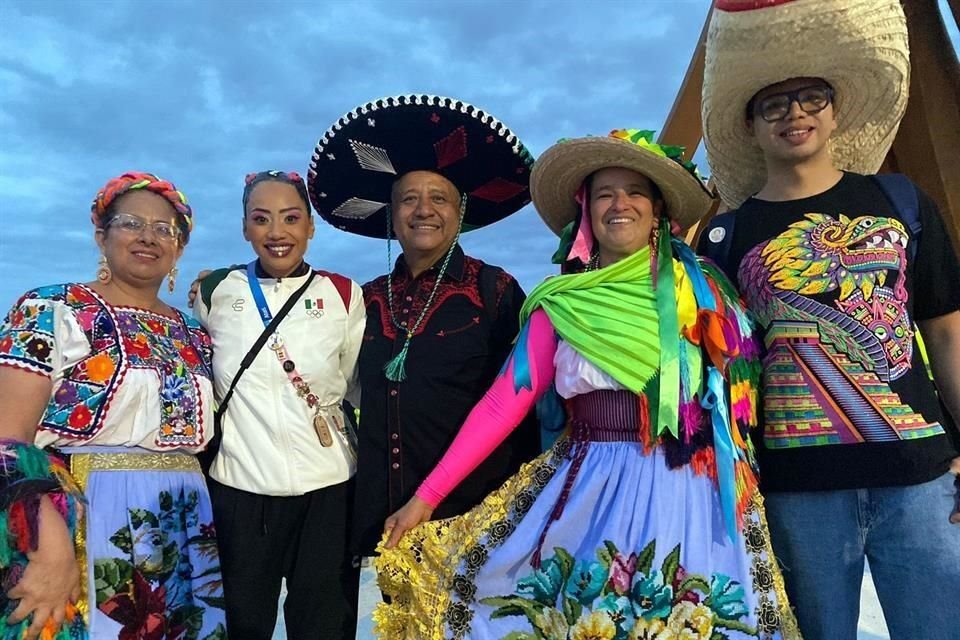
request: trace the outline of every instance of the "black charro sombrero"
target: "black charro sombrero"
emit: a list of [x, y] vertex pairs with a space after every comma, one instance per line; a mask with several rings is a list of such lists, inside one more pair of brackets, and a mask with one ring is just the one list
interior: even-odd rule
[[424, 170], [436, 172], [451, 181], [467, 199], [463, 231], [475, 229], [505, 218], [530, 202], [529, 178], [533, 157], [511, 130], [487, 112], [457, 99], [428, 95], [404, 95], [371, 101], [347, 113], [333, 124], [317, 143], [308, 172], [308, 190], [312, 204], [322, 218], [339, 229], [365, 236], [386, 238], [389, 221], [387, 215], [393, 183], [409, 171]]

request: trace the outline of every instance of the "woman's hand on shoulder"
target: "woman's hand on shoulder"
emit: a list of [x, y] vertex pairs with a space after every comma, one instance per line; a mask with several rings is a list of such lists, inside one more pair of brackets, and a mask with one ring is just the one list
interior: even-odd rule
[[201, 282], [212, 273], [212, 270], [205, 269], [200, 271], [195, 279], [191, 284], [188, 296], [188, 306], [193, 309], [196, 297], [198, 296]]
[[48, 620], [52, 620], [57, 629], [66, 618], [68, 603], [76, 601], [80, 595], [80, 570], [75, 556], [73, 542], [65, 522], [48, 498], [43, 497], [40, 504], [38, 540], [38, 549], [27, 554], [28, 563], [20, 580], [6, 593], [10, 599], [19, 600], [19, 604], [7, 619], [11, 624], [19, 622], [32, 614], [32, 620], [26, 638], [38, 637]]
[[388, 549], [395, 547], [405, 533], [409, 530], [424, 522], [428, 522], [435, 509], [419, 497], [414, 496], [399, 510], [387, 518], [384, 525], [384, 532], [389, 535], [384, 547]]

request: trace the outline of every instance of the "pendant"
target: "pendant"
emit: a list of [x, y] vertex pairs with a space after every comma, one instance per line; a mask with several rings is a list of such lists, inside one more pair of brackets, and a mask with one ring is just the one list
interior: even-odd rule
[[314, 416], [313, 422], [314, 428], [319, 438], [320, 442], [323, 447], [331, 447], [333, 443], [332, 435], [325, 419], [319, 414]]

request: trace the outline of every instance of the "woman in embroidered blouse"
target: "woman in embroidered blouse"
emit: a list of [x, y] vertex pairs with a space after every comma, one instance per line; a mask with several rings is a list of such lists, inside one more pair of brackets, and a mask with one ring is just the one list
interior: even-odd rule
[[[520, 638], [691, 639], [794, 638], [797, 630], [768, 541], [761, 500], [757, 492], [748, 429], [755, 424], [757, 345], [734, 289], [715, 267], [699, 261], [675, 233], [693, 224], [709, 209], [711, 199], [679, 148], [654, 144], [651, 131], [617, 130], [609, 136], [564, 141], [544, 152], [531, 173], [531, 190], [536, 209], [561, 240], [564, 275], [548, 279], [532, 292], [520, 315], [524, 325], [510, 358], [439, 464], [405, 507], [386, 520], [384, 553], [378, 561], [381, 589], [393, 599], [375, 612], [378, 631], [384, 638]], [[453, 487], [513, 428], [531, 405], [541, 401], [542, 416], [559, 393], [569, 414], [566, 435], [465, 516], [420, 525]]]
[[[225, 638], [220, 572], [209, 498], [195, 454], [204, 447], [212, 426], [209, 339], [197, 322], [159, 300], [158, 291], [165, 278], [172, 293], [176, 267], [192, 229], [192, 210], [175, 186], [148, 173], [127, 173], [109, 181], [93, 202], [91, 218], [102, 257], [96, 281], [46, 286], [25, 293], [0, 326], [0, 508], [0, 551], [4, 596], [1, 625], [7, 624], [5, 637], [34, 636], [42, 629], [58, 638], [95, 637], [176, 637]], [[81, 490], [85, 504], [81, 510], [76, 499]], [[69, 473], [59, 456], [69, 458]]]
[[[243, 234], [258, 257], [247, 265], [215, 271], [203, 279], [195, 306], [196, 316], [210, 333], [213, 342], [215, 386], [221, 403], [236, 378], [237, 383], [222, 415], [222, 441], [208, 473], [222, 559], [228, 632], [237, 638], [269, 640], [273, 635], [282, 580], [287, 580], [284, 617], [288, 638], [355, 639], [359, 568], [347, 550], [347, 532], [356, 462], [355, 437], [340, 405], [352, 386], [366, 318], [360, 286], [341, 275], [315, 270], [303, 260], [315, 228], [305, 185], [297, 173], [265, 171], [248, 175], [243, 193]], [[295, 296], [294, 303], [238, 380], [239, 365], [277, 313]]]

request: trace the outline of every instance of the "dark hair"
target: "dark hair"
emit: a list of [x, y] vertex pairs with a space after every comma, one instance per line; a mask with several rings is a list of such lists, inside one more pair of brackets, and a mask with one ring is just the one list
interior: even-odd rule
[[308, 214], [311, 210], [309, 198], [304, 180], [295, 172], [284, 172], [277, 170], [270, 170], [247, 174], [245, 180], [245, 184], [242, 197], [243, 215], [246, 216], [246, 209], [249, 199], [257, 185], [263, 182], [277, 182], [293, 186], [304, 203]]

